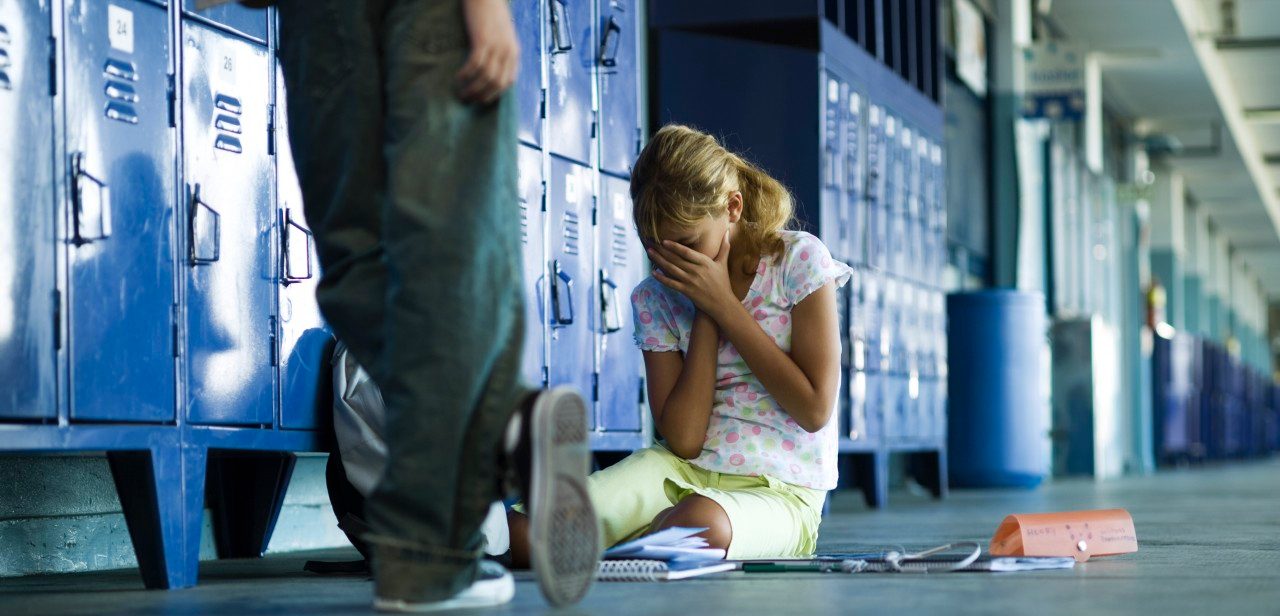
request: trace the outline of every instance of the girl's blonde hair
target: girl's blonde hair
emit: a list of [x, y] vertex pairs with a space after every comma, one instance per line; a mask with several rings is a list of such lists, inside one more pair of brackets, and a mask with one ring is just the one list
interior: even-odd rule
[[794, 207], [792, 196], [784, 186], [758, 167], [724, 148], [716, 138], [688, 126], [669, 124], [659, 130], [641, 152], [633, 168], [630, 191], [634, 206], [633, 216], [641, 240], [649, 246], [659, 242], [658, 227], [665, 221], [682, 228], [690, 227], [704, 219], [726, 214], [730, 194], [737, 190], [742, 193], [743, 207], [738, 241], [762, 256], [779, 254], [784, 247], [779, 232], [791, 222]]

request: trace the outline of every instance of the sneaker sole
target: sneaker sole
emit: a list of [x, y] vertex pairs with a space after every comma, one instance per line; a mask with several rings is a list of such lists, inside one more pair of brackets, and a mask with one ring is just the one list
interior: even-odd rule
[[549, 390], [538, 397], [531, 412], [532, 474], [530, 501], [530, 561], [543, 594], [552, 607], [575, 603], [585, 596], [595, 578], [601, 552], [598, 521], [587, 491], [586, 478], [590, 468], [586, 407], [580, 395], [570, 388], [562, 387]]

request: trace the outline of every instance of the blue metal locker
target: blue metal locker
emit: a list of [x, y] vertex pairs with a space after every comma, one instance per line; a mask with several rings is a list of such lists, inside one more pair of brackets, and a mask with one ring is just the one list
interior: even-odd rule
[[53, 418], [56, 413], [56, 369], [60, 303], [55, 295], [56, 209], [55, 174], [53, 170], [53, 116], [50, 56], [51, 17], [49, 3], [0, 2], [0, 376], [0, 418]]
[[65, 17], [65, 102], [68, 193], [68, 338], [71, 386], [70, 411], [73, 420], [165, 421], [174, 419], [175, 385], [175, 336], [174, 215], [176, 140], [172, 126], [170, 28], [165, 4], [144, 0], [67, 3]]
[[521, 142], [536, 147], [542, 146], [542, 133], [541, 126], [545, 111], [543, 94], [545, 90], [543, 42], [546, 7], [545, 0], [523, 0], [511, 3], [512, 10], [521, 51], [519, 72], [515, 90], [519, 119], [518, 136]]
[[201, 10], [197, 9], [198, 0], [183, 0], [182, 9], [185, 14], [194, 16], [233, 31], [243, 36], [264, 44], [268, 42], [268, 33], [270, 29], [270, 23], [268, 11], [264, 9], [254, 9], [245, 7], [235, 2], [232, 2]]
[[525, 291], [525, 338], [522, 365], [522, 377], [528, 386], [543, 387], [547, 380], [546, 370], [547, 321], [546, 314], [547, 289], [545, 239], [546, 222], [545, 202], [545, 189], [542, 152], [523, 144], [518, 151], [519, 187], [523, 267], [523, 283]]
[[888, 224], [888, 236], [884, 239], [887, 243], [887, 270], [898, 277], [906, 274], [906, 245], [908, 241], [906, 228], [907, 174], [907, 159], [903, 146], [904, 141], [910, 141], [910, 130], [906, 128], [898, 118], [891, 115], [886, 119], [886, 130], [889, 167], [888, 200], [886, 208]]
[[[278, 224], [274, 193], [275, 174], [271, 146], [272, 64], [266, 47], [196, 20], [183, 19], [182, 84], [187, 245], [184, 261], [187, 285], [187, 400], [189, 421], [202, 424], [269, 425], [273, 423], [276, 352], [276, 278], [278, 269], [271, 230]], [[306, 242], [300, 229], [289, 238]]]
[[331, 412], [331, 396], [321, 389], [329, 383], [331, 368], [329, 361], [334, 338], [326, 326], [318, 308], [315, 293], [320, 277], [319, 263], [315, 253], [313, 236], [303, 214], [302, 195], [289, 142], [284, 78], [277, 66], [276, 73], [275, 143], [276, 159], [276, 239], [280, 253], [277, 276], [278, 312], [278, 344], [281, 427], [292, 429], [314, 429], [322, 425], [320, 418]]
[[624, 177], [629, 175], [641, 144], [638, 52], [639, 36], [637, 22], [639, 7], [636, 0], [598, 0], [597, 62], [600, 114], [600, 170]]
[[849, 245], [847, 238], [846, 211], [843, 165], [844, 103], [848, 88], [844, 81], [828, 70], [818, 82], [822, 90], [820, 94], [822, 102], [821, 133], [820, 184], [821, 188], [817, 230], [819, 237], [837, 259], [848, 261]]
[[596, 130], [593, 103], [593, 70], [596, 58], [592, 0], [546, 0], [548, 25], [546, 44], [548, 68], [548, 97], [549, 151], [584, 165], [593, 164], [592, 149]]
[[547, 249], [548, 269], [549, 381], [551, 385], [567, 384], [578, 388], [588, 400], [592, 398], [595, 341], [590, 322], [588, 294], [594, 287], [592, 216], [594, 182], [590, 168], [552, 156], [551, 160], [548, 190], [547, 223], [550, 231]]
[[865, 201], [865, 193], [866, 171], [865, 167], [864, 116], [865, 97], [851, 86], [846, 101], [846, 112], [844, 120], [845, 136], [845, 158], [846, 176], [845, 180], [847, 219], [848, 252], [849, 264], [857, 266], [866, 262], [867, 205]]
[[868, 118], [866, 156], [866, 198], [867, 218], [866, 243], [867, 265], [882, 270], [887, 267], [888, 201], [888, 183], [886, 118], [882, 107], [872, 103], [869, 107]]
[[635, 347], [632, 337], [633, 324], [631, 292], [645, 276], [644, 254], [632, 220], [632, 206], [628, 181], [607, 175], [601, 175], [601, 198], [599, 202], [596, 231], [599, 261], [596, 290], [591, 297], [599, 347], [597, 427], [603, 431], [640, 432], [642, 427], [643, 367], [641, 352]]

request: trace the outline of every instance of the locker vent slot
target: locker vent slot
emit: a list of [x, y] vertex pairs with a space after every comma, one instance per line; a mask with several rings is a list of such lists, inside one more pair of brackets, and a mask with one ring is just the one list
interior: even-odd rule
[[215, 148], [236, 154], [243, 153], [243, 146], [238, 136], [242, 131], [242, 126], [239, 117], [243, 111], [240, 101], [236, 98], [225, 94], [217, 93], [214, 97], [214, 106], [219, 112], [214, 115], [214, 128], [217, 134], [215, 138]]
[[520, 223], [521, 239], [522, 245], [529, 245], [530, 234], [529, 227], [529, 205], [526, 199], [520, 199]]
[[103, 72], [105, 81], [104, 88], [104, 94], [107, 98], [104, 110], [105, 115], [108, 119], [136, 125], [139, 121], [138, 111], [136, 105], [140, 99], [134, 82], [138, 82], [138, 73], [134, 63], [115, 59], [107, 59]]
[[566, 255], [580, 255], [580, 217], [577, 212], [570, 211], [564, 214], [564, 232], [563, 237], [564, 243], [563, 248]]
[[611, 264], [615, 269], [622, 270], [626, 268], [628, 264], [628, 239], [629, 233], [625, 226], [618, 224], [611, 225]]
[[6, 26], [0, 25], [0, 90], [12, 90], [12, 82], [8, 72], [12, 65], [12, 61], [8, 50], [11, 40]]

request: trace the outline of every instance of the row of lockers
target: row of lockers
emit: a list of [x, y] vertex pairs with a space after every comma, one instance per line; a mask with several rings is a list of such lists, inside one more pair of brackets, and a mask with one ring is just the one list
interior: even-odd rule
[[1156, 459], [1162, 462], [1258, 456], [1280, 451], [1280, 387], [1270, 375], [1263, 374], [1243, 364], [1217, 343], [1184, 333], [1177, 333], [1171, 338], [1156, 335], [1153, 350], [1153, 377], [1154, 439]]
[[317, 423], [317, 384], [328, 368], [323, 355], [330, 342], [313, 300], [318, 271], [287, 144], [283, 86], [271, 48], [273, 14], [232, 4], [198, 13], [192, 0], [173, 6], [149, 0], [56, 3], [27, 1], [0, 3], [0, 44], [4, 45], [3, 85], [0, 89], [0, 133], [0, 225], [7, 237], [0, 247], [0, 351], [0, 417], [40, 421], [172, 423], [182, 418], [196, 424], [314, 428]]
[[648, 272], [632, 219], [628, 177], [641, 143], [641, 120], [638, 9], [630, 0], [532, 0], [512, 4], [523, 50], [517, 97], [521, 118], [519, 158], [521, 214], [527, 307], [524, 376], [532, 384], [575, 385], [592, 404], [593, 446], [598, 449], [627, 450], [644, 446], [648, 431], [643, 410], [644, 385], [641, 355], [632, 342], [631, 291]]
[[[712, 10], [727, 3], [705, 0], [689, 3], [673, 1], [653, 4], [655, 59], [661, 69], [653, 86], [660, 119], [689, 123], [723, 136], [729, 148], [740, 151], [775, 175], [794, 192], [801, 226], [819, 236], [836, 257], [853, 265], [856, 273], [840, 297], [845, 368], [841, 415], [842, 448], [849, 451], [893, 449], [899, 445], [917, 450], [944, 446], [946, 407], [946, 318], [942, 291], [946, 222], [941, 109], [829, 23], [820, 20], [809, 39], [771, 39], [765, 32], [743, 33], [726, 25], [731, 19]], [[745, 18], [781, 9], [771, 3], [744, 4]], [[717, 92], [750, 92], [732, 105], [721, 104]]]
[[931, 439], [945, 436], [947, 359], [945, 299], [942, 292], [865, 267], [857, 267], [841, 301], [849, 307], [841, 314], [847, 336], [844, 341], [847, 393], [848, 429], [843, 432], [853, 442], [881, 436], [892, 439]]

